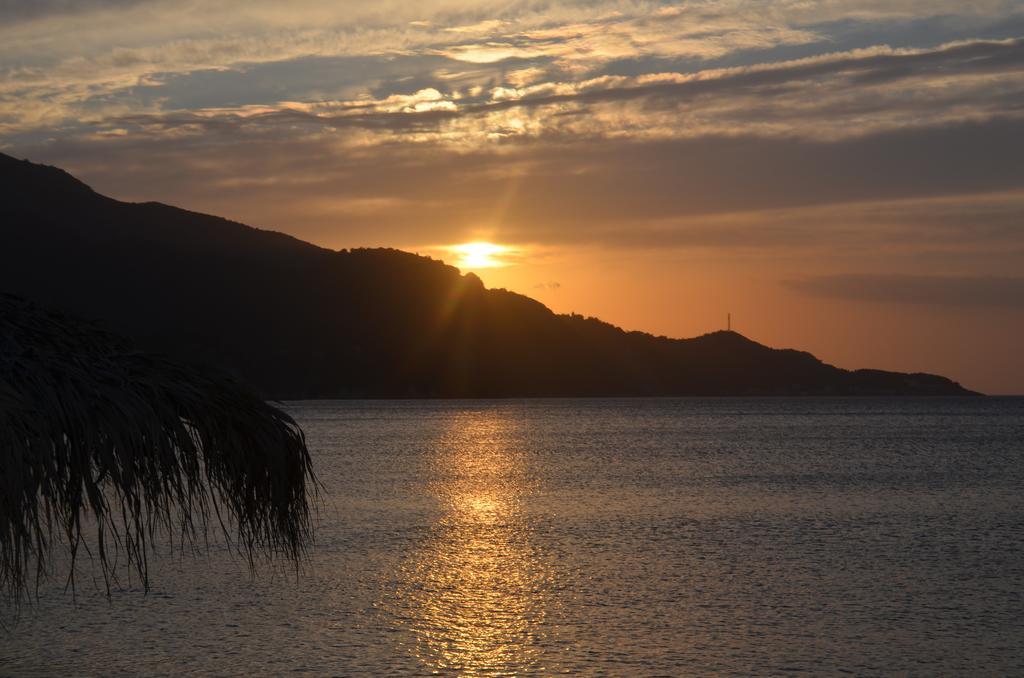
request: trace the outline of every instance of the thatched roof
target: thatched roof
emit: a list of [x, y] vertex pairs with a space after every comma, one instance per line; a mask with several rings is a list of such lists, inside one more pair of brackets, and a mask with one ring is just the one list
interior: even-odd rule
[[[297, 560], [312, 533], [308, 494], [315, 486], [303, 433], [291, 418], [234, 380], [133, 350], [127, 342], [83, 322], [45, 311], [28, 301], [0, 294], [0, 591], [20, 597], [29, 582], [45, 575], [55, 548], [70, 548], [72, 587], [75, 557], [86, 543], [109, 588], [116, 558], [124, 557], [148, 588], [147, 558], [156, 535], [164, 530], [185, 545], [204, 541], [209, 524], [218, 525], [252, 564], [255, 554], [283, 555]], [[84, 525], [95, 525], [95, 535], [83, 536]]]

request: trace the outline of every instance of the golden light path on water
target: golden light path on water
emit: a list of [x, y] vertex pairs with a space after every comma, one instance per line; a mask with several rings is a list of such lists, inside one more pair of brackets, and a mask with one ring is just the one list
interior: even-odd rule
[[516, 446], [516, 422], [496, 412], [481, 411], [457, 415], [436, 446], [429, 489], [440, 503], [443, 511], [425, 545], [404, 565], [397, 598], [406, 611], [404, 617], [414, 633], [416, 647], [410, 648], [426, 666], [439, 671], [459, 670], [466, 675], [522, 672], [536, 667], [540, 659], [544, 624], [552, 588], [551, 571], [531, 538], [531, 529], [524, 515], [523, 500], [533, 487]]

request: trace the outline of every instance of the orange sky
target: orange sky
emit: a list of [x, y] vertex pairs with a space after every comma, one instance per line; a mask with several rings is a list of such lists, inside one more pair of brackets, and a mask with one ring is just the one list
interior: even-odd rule
[[759, 262], [725, 261], [714, 257], [680, 256], [675, 253], [622, 259], [618, 252], [565, 255], [566, 262], [476, 270], [487, 286], [504, 287], [535, 297], [556, 311], [592, 314], [628, 328], [672, 336], [693, 336], [725, 327], [727, 312], [732, 314], [733, 329], [768, 345], [808, 350], [828, 362], [847, 368], [870, 366], [883, 369], [942, 373], [971, 387], [994, 393], [1019, 393], [1024, 376], [1018, 338], [1024, 327], [1021, 317], [998, 309], [945, 308], [932, 305], [864, 302], [808, 297], [789, 289], [778, 280], [792, 269]]
[[918, 2], [911, 0], [815, 2], [600, 0], [584, 3], [508, 3], [495, 0], [349, 1], [298, 0], [285, 6], [267, 1], [99, 0], [77, 3], [41, 0], [0, 6], [0, 150], [66, 168], [103, 193], [125, 200], [156, 200], [289, 233], [326, 247], [391, 246], [455, 261], [452, 245], [483, 240], [509, 247], [503, 267], [476, 270], [486, 283], [534, 296], [556, 311], [594, 315], [627, 328], [686, 337], [721, 328], [731, 311], [735, 329], [764, 344], [805, 349], [839, 366], [936, 372], [990, 393], [1024, 393], [1024, 361], [1016, 348], [1024, 320], [1024, 1]]

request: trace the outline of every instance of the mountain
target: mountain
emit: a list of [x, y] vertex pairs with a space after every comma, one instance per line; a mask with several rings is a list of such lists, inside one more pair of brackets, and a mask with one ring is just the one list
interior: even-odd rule
[[671, 339], [623, 330], [593, 318], [555, 314], [533, 299], [501, 289], [485, 289], [478, 277], [432, 259], [390, 249], [327, 250], [285, 235], [157, 203], [126, 203], [102, 196], [64, 171], [0, 155], [0, 291], [19, 295], [73, 315], [97, 320], [111, 330], [133, 337], [140, 347], [227, 370], [274, 398], [377, 397], [466, 397], [660, 395], [958, 395], [971, 393], [942, 376], [835, 368], [802, 351], [769, 349], [734, 332], [717, 332], [693, 339]]

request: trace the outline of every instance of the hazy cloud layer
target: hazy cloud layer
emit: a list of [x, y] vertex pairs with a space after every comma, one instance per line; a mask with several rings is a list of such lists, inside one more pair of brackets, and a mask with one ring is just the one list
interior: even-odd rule
[[968, 276], [931, 276], [898, 274], [876, 275], [849, 274], [818, 277], [790, 282], [791, 286], [803, 292], [815, 295], [864, 302], [992, 308], [1024, 309], [1024, 277]]
[[877, 262], [883, 253], [945, 260], [950, 256], [986, 266], [1019, 264], [1024, 243], [1024, 121], [993, 120], [983, 123], [892, 131], [844, 141], [728, 136], [662, 141], [608, 140], [604, 142], [508, 143], [493, 149], [461, 151], [433, 143], [335, 150], [327, 137], [236, 142], [232, 129], [186, 138], [91, 140], [50, 146], [37, 158], [61, 162], [89, 178], [97, 189], [135, 200], [155, 199], [227, 215], [262, 226], [280, 229], [336, 247], [360, 244], [425, 245], [461, 241], [481, 230], [504, 242], [634, 249], [709, 248], [776, 256], [773, 251], [817, 258], [823, 252], [844, 253]]

